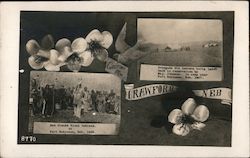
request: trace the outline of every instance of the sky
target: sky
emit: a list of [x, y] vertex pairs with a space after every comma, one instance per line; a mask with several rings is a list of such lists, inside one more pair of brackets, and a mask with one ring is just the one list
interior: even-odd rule
[[200, 19], [165, 19], [161, 18], [161, 19], [157, 18], [151, 19], [153, 18], [139, 18], [138, 21], [138, 40], [140, 40], [142, 36], [144, 41], [157, 44], [176, 43], [181, 43], [197, 41], [206, 41], [211, 40], [222, 41], [222, 21], [218, 20]]
[[44, 84], [51, 84], [55, 83], [56, 78], [58, 81], [58, 85], [64, 85], [64, 87], [69, 87], [67, 86], [74, 87], [81, 82], [83, 87], [87, 86], [89, 90], [93, 89], [98, 90], [105, 90], [110, 91], [112, 88], [116, 94], [120, 94], [121, 90], [121, 80], [117, 77], [114, 75], [106, 73], [86, 73], [78, 72], [80, 73], [68, 72], [56, 72], [36, 71], [32, 71], [31, 74], [31, 78], [36, 77], [39, 75], [40, 82]]

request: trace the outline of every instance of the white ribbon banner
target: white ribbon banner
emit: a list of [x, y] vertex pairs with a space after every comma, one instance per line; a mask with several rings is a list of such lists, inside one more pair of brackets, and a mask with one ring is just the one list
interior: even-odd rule
[[134, 88], [134, 84], [127, 84], [125, 85], [126, 95], [126, 99], [129, 100], [137, 100], [153, 96], [161, 95], [163, 94], [175, 92], [177, 90], [177, 86], [170, 85], [164, 84], [156, 84], [148, 85], [136, 88]]
[[[126, 99], [129, 100], [138, 100], [149, 97], [156, 96], [164, 94], [176, 92], [178, 88], [177, 86], [165, 84], [153, 84], [140, 87], [134, 88], [134, 84], [126, 84], [125, 87], [126, 95]], [[226, 104], [230, 105], [232, 104], [231, 89], [229, 88], [210, 88], [212, 89], [197, 90], [193, 90], [193, 92], [196, 96], [205, 98], [214, 99], [220, 99], [222, 104]]]
[[193, 93], [197, 96], [205, 98], [216, 99], [220, 99], [222, 104], [226, 104], [230, 105], [232, 104], [231, 89], [227, 88], [210, 88], [212, 89], [198, 90], [193, 90]]

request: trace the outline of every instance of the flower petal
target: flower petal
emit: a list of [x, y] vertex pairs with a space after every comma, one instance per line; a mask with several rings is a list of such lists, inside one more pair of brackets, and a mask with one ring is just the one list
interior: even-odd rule
[[184, 115], [180, 109], [175, 109], [171, 111], [168, 116], [168, 121], [174, 124], [176, 124], [181, 123], [183, 115]]
[[100, 41], [100, 45], [105, 48], [108, 49], [113, 42], [113, 37], [111, 33], [107, 31], [103, 31], [102, 33], [103, 39], [104, 40]]
[[30, 40], [26, 43], [26, 50], [30, 55], [34, 55], [37, 54], [40, 49], [40, 47], [36, 40], [32, 40], [34, 39]]
[[73, 52], [76, 52], [80, 54], [81, 53], [85, 51], [87, 47], [87, 41], [83, 38], [79, 38], [75, 39], [72, 43], [71, 47]]
[[204, 123], [200, 122], [194, 122], [191, 126], [192, 128], [198, 130], [202, 130], [206, 125]]
[[188, 98], [183, 104], [181, 108], [184, 114], [189, 115], [191, 115], [193, 113], [195, 108], [196, 108], [196, 103], [194, 99], [192, 98]]
[[53, 49], [51, 49], [50, 52], [50, 61], [53, 65], [57, 65], [61, 62], [58, 60], [59, 54], [59, 52], [57, 50]]
[[34, 69], [39, 70], [37, 69], [42, 69], [44, 66], [44, 62], [37, 59], [37, 56], [31, 56], [28, 58], [28, 62], [30, 66]]
[[172, 132], [178, 135], [182, 136], [186, 136], [190, 131], [190, 129], [188, 125], [186, 124], [180, 123], [182, 124], [177, 124], [173, 126]]
[[94, 57], [90, 51], [86, 51], [82, 53], [78, 56], [83, 59], [82, 62], [82, 64], [80, 65], [84, 66], [88, 66], [93, 62], [94, 58]]
[[108, 57], [108, 53], [106, 49], [101, 49], [95, 52], [94, 53], [94, 54], [98, 60], [103, 61], [101, 62], [105, 62], [106, 61]]
[[71, 71], [78, 72], [80, 70], [82, 61], [83, 59], [79, 57], [80, 56], [76, 53], [74, 53], [68, 57], [65, 62], [67, 63], [68, 70], [69, 68]]
[[71, 47], [71, 43], [70, 40], [67, 39], [67, 38], [63, 38], [59, 40], [58, 40], [55, 46], [56, 50], [60, 52], [60, 54], [63, 50], [64, 52], [65, 47], [69, 47], [70, 48]]
[[60, 71], [60, 65], [59, 64], [57, 65], [52, 64], [49, 60], [48, 63], [47, 61], [44, 65], [44, 68], [48, 71]]
[[119, 34], [116, 39], [115, 46], [116, 50], [122, 54], [123, 53], [130, 48], [132, 47], [130, 46], [125, 42], [126, 36], [127, 23], [125, 23], [122, 28]]
[[41, 50], [41, 48], [38, 53], [37, 54], [37, 55], [42, 57], [47, 58], [49, 59], [50, 57], [50, 51], [45, 50]]
[[62, 62], [64, 62], [67, 58], [73, 54], [73, 53], [70, 47], [67, 46], [63, 48], [60, 53], [62, 54], [60, 55], [59, 56], [58, 60]]
[[68, 56], [64, 55], [60, 55], [58, 58], [59, 61], [61, 62], [65, 62]]
[[53, 48], [54, 48], [54, 40], [52, 36], [53, 35], [47, 34], [49, 35], [44, 36], [42, 40], [41, 41], [41, 48], [45, 50], [49, 50]]
[[92, 42], [90, 41], [95, 41], [99, 42], [103, 40], [103, 37], [99, 30], [95, 29], [91, 31], [86, 37], [87, 38], [85, 38], [88, 43]]
[[199, 105], [194, 111], [192, 115], [193, 118], [197, 121], [203, 122], [207, 120], [209, 116], [209, 112], [208, 108], [204, 105]]

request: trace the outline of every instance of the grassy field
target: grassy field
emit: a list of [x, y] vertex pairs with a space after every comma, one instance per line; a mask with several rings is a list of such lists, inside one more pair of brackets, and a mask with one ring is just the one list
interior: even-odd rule
[[195, 46], [191, 46], [191, 50], [189, 51], [162, 51], [156, 52], [156, 51], [149, 54], [140, 60], [141, 63], [158, 65], [177, 66], [192, 66], [203, 67], [201, 66], [208, 67], [208, 66], [215, 67], [221, 67], [222, 65], [222, 45], [220, 45], [216, 47], [204, 48], [200, 46], [194, 45]]

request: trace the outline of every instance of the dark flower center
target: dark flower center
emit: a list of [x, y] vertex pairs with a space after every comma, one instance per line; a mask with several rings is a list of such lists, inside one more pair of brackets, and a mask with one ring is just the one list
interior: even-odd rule
[[74, 53], [69, 56], [66, 61], [67, 62], [71, 64], [77, 64], [81, 63], [81, 59], [82, 60], [78, 55], [78, 54], [74, 52]]
[[99, 42], [95, 41], [91, 41], [89, 44], [89, 48], [91, 52], [95, 52], [101, 49], [103, 49], [103, 48], [100, 44]]
[[48, 58], [41, 56], [37, 55], [33, 58], [35, 58], [35, 62], [37, 63], [41, 63], [49, 60]]
[[196, 121], [189, 115], [185, 115], [181, 118], [181, 122], [185, 124], [192, 124]]

